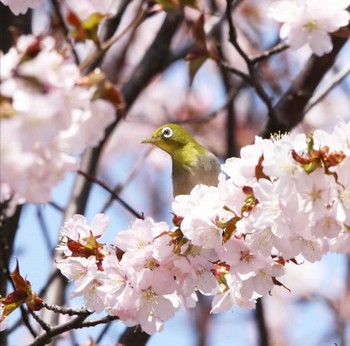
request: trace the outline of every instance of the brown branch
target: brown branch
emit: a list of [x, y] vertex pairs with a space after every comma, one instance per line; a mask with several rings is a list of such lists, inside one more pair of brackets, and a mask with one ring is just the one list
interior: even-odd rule
[[[7, 209], [3, 202], [0, 206], [1, 207], [0, 218], [0, 247], [1, 251], [0, 260], [0, 296], [6, 297], [7, 293], [7, 286], [8, 280], [13, 284], [12, 280], [11, 280], [9, 267], [10, 259], [13, 253], [15, 237], [17, 233], [19, 221], [22, 209], [22, 206], [17, 206], [15, 213], [12, 217], [8, 218], [4, 215], [5, 211], [1, 208]], [[0, 333], [0, 345], [7, 345], [7, 338], [8, 332], [6, 330]]]
[[[136, 163], [131, 170], [124, 182], [116, 185], [116, 186], [113, 190], [114, 194], [119, 195], [124, 188], [133, 180], [143, 165], [146, 159], [154, 148], [150, 147]], [[101, 213], [105, 213], [108, 208], [109, 208], [113, 201], [115, 199], [113, 195], [112, 195], [108, 198], [104, 204], [103, 208], [101, 209]]]
[[30, 34], [32, 27], [32, 10], [30, 9], [24, 14], [17, 16], [13, 14], [9, 7], [0, 2], [0, 49], [3, 53], [7, 53], [9, 49], [13, 46], [14, 42], [14, 33], [19, 35], [26, 34]]
[[147, 342], [150, 337], [150, 335], [142, 331], [139, 326], [135, 326], [137, 327], [131, 327], [127, 328], [118, 341], [118, 346], [142, 346], [146, 345]]
[[[169, 64], [166, 58], [169, 54], [171, 41], [184, 16], [181, 11], [174, 11], [168, 13], [161, 27], [152, 44], [145, 54], [129, 81], [122, 89], [126, 104], [126, 111], [128, 111], [135, 100], [152, 79], [156, 75], [164, 70]], [[78, 175], [75, 182], [70, 200], [67, 206], [64, 218], [66, 219], [71, 217], [75, 214], [84, 214], [91, 188], [92, 182], [81, 175]], [[117, 114], [114, 123], [110, 125], [106, 132], [105, 138], [98, 147], [86, 151], [83, 156], [81, 162], [80, 170], [87, 173], [91, 176], [95, 176], [101, 154], [105, 144], [121, 119]], [[61, 274], [55, 277], [45, 299], [50, 301], [58, 305], [64, 305], [66, 280]], [[58, 316], [51, 312], [47, 311], [45, 321], [49, 321], [48, 325], [56, 325]], [[57, 272], [57, 267], [53, 264], [52, 272]], [[55, 254], [59, 258], [60, 254]]]
[[30, 346], [42, 346], [47, 344], [50, 343], [53, 338], [63, 333], [73, 329], [81, 328], [82, 325], [87, 316], [79, 316], [74, 319], [63, 324], [57, 326], [50, 329], [50, 331], [38, 336]]
[[152, 44], [133, 73], [133, 77], [123, 86], [122, 91], [128, 108], [130, 107], [138, 96], [148, 84], [154, 76], [163, 71], [169, 64], [171, 62], [170, 45], [173, 37], [183, 19], [183, 15], [182, 11], [178, 10], [176, 11], [172, 11], [168, 13]]
[[132, 214], [136, 217], [140, 219], [144, 219], [144, 215], [139, 213], [136, 211], [128, 204], [122, 199], [121, 199], [117, 193], [111, 189], [103, 182], [94, 176], [80, 170], [78, 170], [78, 174], [82, 175], [83, 176], [88, 180], [97, 184], [110, 193], [113, 198], [113, 199], [117, 200], [120, 204]]
[[[128, 6], [131, 2], [130, 0], [121, 0], [119, 4], [118, 10], [116, 14], [105, 21], [101, 28], [100, 39], [101, 42], [104, 42], [110, 39], [117, 31], [121, 22], [125, 12]], [[86, 72], [87, 73], [91, 72], [97, 67], [102, 64], [102, 60], [107, 52], [106, 50], [89, 66], [87, 67]]]
[[269, 346], [269, 340], [268, 329], [266, 323], [262, 298], [257, 299], [256, 307], [255, 314], [254, 314], [259, 333], [259, 346]]
[[99, 345], [103, 338], [105, 336], [109, 329], [112, 325], [111, 321], [107, 321], [97, 337], [96, 336], [95, 341], [96, 345]]
[[275, 106], [273, 116], [268, 118], [267, 124], [261, 134], [264, 138], [268, 138], [270, 134], [280, 131], [284, 132], [289, 131], [299, 123], [303, 119], [305, 107], [310, 100], [315, 90], [324, 76], [333, 65], [339, 52], [346, 42], [347, 40], [336, 36], [333, 40], [333, 50], [329, 53], [320, 57], [313, 55], [308, 60], [303, 69], [292, 83], [289, 89], [281, 98]]
[[38, 321], [37, 322], [46, 333], [49, 333], [51, 330], [50, 326], [44, 321], [33, 311], [29, 310], [29, 312], [34, 319], [34, 320]]
[[109, 315], [102, 318], [90, 321], [89, 320], [82, 323], [80, 327], [77, 328], [80, 328], [93, 327], [97, 325], [104, 324], [105, 324], [112, 321], [119, 320], [119, 317], [117, 316], [111, 316]]
[[233, 67], [232, 67], [225, 62], [221, 60], [220, 65], [220, 66], [229, 72], [239, 77], [248, 84], [252, 86], [253, 86], [253, 84], [249, 75]]
[[[115, 36], [108, 37], [107, 35], [113, 33], [110, 27], [105, 34], [103, 39], [99, 47], [96, 47], [96, 50], [82, 62], [80, 66], [80, 70], [86, 74], [90, 72], [100, 64], [106, 52], [110, 49], [112, 45], [122, 38], [126, 33], [134, 28], [139, 26], [147, 16], [148, 10], [146, 9], [138, 14], [136, 18], [119, 34]], [[110, 26], [114, 25], [119, 25], [121, 19], [118, 13], [124, 13], [126, 5], [130, 2], [122, 3], [122, 8], [120, 12], [118, 12], [116, 16], [119, 21], [112, 17], [112, 21]]]
[[304, 111], [304, 114], [308, 113], [311, 109], [324, 99], [334, 88], [335, 87], [350, 73], [350, 63], [348, 63], [343, 69], [336, 74], [334, 76], [320, 92], [316, 94], [310, 99], [308, 104]]
[[75, 316], [89, 316], [91, 313], [86, 309], [72, 309], [67, 307], [50, 304], [46, 303], [48, 302], [43, 301], [42, 304], [43, 307], [56, 313], [59, 313], [64, 315]]
[[[56, 15], [57, 15], [58, 20], [59, 24], [63, 31], [63, 32], [68, 39], [69, 35], [69, 30], [62, 15], [59, 5], [57, 0], [51, 0], [52, 5]], [[69, 43], [70, 47], [72, 51], [75, 62], [78, 66], [79, 62], [79, 57], [71, 41], [67, 39]]]
[[54, 247], [52, 246], [49, 234], [49, 230], [47, 226], [47, 223], [44, 216], [42, 212], [42, 206], [38, 206], [36, 209], [36, 213], [37, 215], [38, 221], [42, 235], [43, 236], [46, 247], [49, 257], [50, 258], [54, 257], [53, 256], [54, 251]]
[[270, 49], [267, 50], [260, 55], [256, 57], [251, 59], [252, 64], [254, 64], [254, 65], [263, 61], [274, 55], [278, 54], [289, 48], [289, 45], [281, 43], [278, 44]]
[[93, 327], [101, 324], [105, 324], [111, 321], [120, 319], [116, 316], [106, 316], [102, 318], [90, 321], [85, 319], [92, 313], [81, 315], [72, 320], [65, 323], [49, 329], [43, 334], [37, 337], [34, 341], [30, 346], [42, 346], [50, 343], [53, 338], [66, 332], [75, 329], [80, 329], [84, 328]]
[[233, 22], [232, 15], [232, 0], [227, 0], [226, 10], [226, 14], [228, 22], [229, 28], [229, 36], [230, 42], [244, 60], [246, 64], [249, 73], [248, 76], [248, 80], [243, 78], [244, 74], [240, 71], [236, 70], [235, 72], [237, 75], [239, 71], [242, 77], [248, 84], [254, 88], [259, 98], [263, 101], [267, 108], [269, 117], [275, 117], [275, 111], [270, 97], [265, 91], [260, 82], [255, 69], [255, 63], [249, 57], [242, 48], [238, 42], [237, 34], [236, 29]]

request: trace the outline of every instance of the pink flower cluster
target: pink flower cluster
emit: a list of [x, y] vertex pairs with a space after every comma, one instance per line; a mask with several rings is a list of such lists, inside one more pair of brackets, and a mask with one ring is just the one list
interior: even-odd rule
[[50, 200], [52, 187], [62, 180], [65, 172], [76, 170], [78, 166], [76, 156], [82, 152], [85, 148], [96, 145], [103, 137], [105, 128], [112, 122], [115, 116], [115, 109], [111, 103], [101, 99], [93, 99], [96, 86], [86, 87], [77, 85], [80, 75], [78, 67], [54, 47], [56, 43], [52, 37], [21, 36], [18, 40], [16, 46], [10, 49], [8, 53], [1, 57], [1, 84], [0, 88], [2, 117], [1, 122], [1, 201], [11, 200], [14, 205], [21, 202], [27, 201], [35, 203], [44, 203]]
[[333, 47], [331, 38], [329, 34], [334, 32], [348, 24], [350, 19], [350, 13], [346, 10], [350, 5], [350, 0], [278, 0], [271, 3], [269, 7], [268, 15], [282, 24], [279, 36], [283, 39], [287, 39], [292, 49], [298, 49], [307, 43], [314, 54], [321, 56], [331, 51]]
[[170, 318], [181, 308], [191, 308], [196, 304], [198, 292], [213, 296], [212, 312], [216, 313], [236, 307], [253, 309], [257, 298], [268, 294], [277, 286], [284, 286], [277, 278], [285, 274], [287, 262], [318, 261], [329, 251], [350, 253], [350, 123], [340, 123], [331, 134], [317, 130], [307, 137], [303, 134], [275, 136], [268, 141], [257, 137], [255, 143], [242, 149], [240, 158], [230, 158], [221, 166], [227, 177], [221, 175], [218, 187], [196, 186], [189, 195], [178, 195], [173, 203], [174, 225], [172, 229], [164, 222], [156, 222], [150, 218], [136, 220], [129, 229], [119, 232], [114, 241], [108, 248], [98, 241], [107, 227], [108, 219], [103, 214], [96, 215], [90, 227], [83, 216], [77, 215], [65, 223], [61, 231], [61, 248], [64, 252], [64, 257], [57, 265], [63, 274], [74, 283], [73, 297], [84, 296], [86, 309], [99, 312], [105, 310], [111, 315], [116, 315], [129, 326], [140, 324], [143, 330], [150, 334], [160, 331], [164, 322]]

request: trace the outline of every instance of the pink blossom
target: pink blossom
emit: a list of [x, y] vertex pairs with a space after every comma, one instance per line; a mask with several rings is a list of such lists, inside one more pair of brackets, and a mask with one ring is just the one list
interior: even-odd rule
[[281, 28], [280, 35], [282, 39], [287, 38], [289, 43], [293, 49], [297, 49], [305, 44], [309, 45], [314, 54], [320, 56], [330, 52], [333, 46], [329, 34], [348, 24], [350, 16], [346, 9], [350, 5], [350, 0], [293, 0], [283, 0], [273, 2], [269, 9], [268, 15], [283, 24]]
[[227, 286], [221, 286], [223, 287], [222, 291], [218, 294], [214, 296], [212, 303], [212, 308], [211, 313], [218, 313], [230, 310], [234, 307], [238, 306], [239, 307], [245, 309], [253, 309], [255, 306], [255, 299], [245, 299], [241, 294], [242, 282], [234, 278], [230, 275], [225, 276]]
[[[195, 306], [198, 293], [213, 296], [212, 312], [216, 313], [237, 307], [253, 309], [257, 298], [272, 293], [276, 285], [284, 285], [276, 279], [286, 274], [288, 260], [293, 263], [296, 257], [309, 262], [319, 261], [328, 251], [348, 253], [350, 248], [349, 213], [349, 133], [347, 124], [341, 124], [331, 134], [316, 130], [313, 137], [285, 135], [268, 141], [257, 138], [256, 143], [250, 147], [246, 156], [234, 168], [235, 160], [228, 160], [223, 167], [230, 176], [226, 181], [222, 175], [218, 187], [196, 186], [189, 195], [177, 196], [173, 204], [173, 211], [181, 221], [172, 231], [165, 222], [157, 222], [150, 218], [134, 221], [129, 228], [118, 233], [113, 244], [118, 257], [111, 251], [103, 250], [103, 244], [97, 244], [99, 260], [93, 255], [87, 258], [71, 257], [72, 252], [64, 248], [67, 257], [58, 263], [59, 268], [65, 276], [75, 281], [73, 296], [83, 296], [87, 309], [98, 311], [106, 310], [109, 314], [118, 316], [128, 326], [140, 325], [143, 330], [151, 334], [162, 330], [165, 321], [172, 317], [180, 308], [189, 308]], [[87, 225], [85, 217], [77, 215], [67, 222], [61, 230], [61, 237], [74, 239], [83, 245], [87, 236], [100, 237], [107, 226], [107, 218], [102, 215], [96, 216], [91, 226]], [[74, 255], [84, 254], [80, 249]]]
[[89, 237], [91, 231], [94, 236], [99, 237], [103, 235], [106, 230], [108, 226], [109, 220], [108, 216], [101, 214], [97, 214], [93, 219], [91, 225], [88, 224], [86, 219], [83, 215], [75, 214], [74, 216], [65, 222], [61, 229], [60, 234], [60, 238], [68, 237], [73, 240], [79, 241]]
[[68, 0], [67, 3], [71, 10], [72, 10], [83, 20], [87, 20], [89, 16], [95, 13], [106, 14], [114, 14], [115, 10], [115, 5], [113, 0], [79, 0], [81, 1]]
[[28, 8], [37, 8], [42, 5], [42, 0], [1, 0], [1, 2], [5, 5], [9, 6], [11, 10], [15, 15], [24, 14], [27, 12]]
[[71, 257], [58, 261], [57, 267], [62, 273], [65, 276], [70, 280], [73, 280], [75, 289], [74, 292], [74, 296], [81, 295], [89, 284], [93, 281], [97, 274], [96, 258], [93, 255], [88, 258], [76, 257]]
[[169, 230], [169, 226], [164, 222], [157, 223], [151, 218], [146, 218], [142, 220], [135, 220], [129, 229], [119, 232], [116, 237], [114, 243], [118, 248], [124, 251], [136, 251], [144, 249], [152, 244], [154, 239], [161, 234]]
[[[81, 153], [85, 148], [95, 146], [100, 142], [104, 135], [105, 128], [114, 121], [115, 113], [114, 107], [109, 102], [98, 99], [92, 99], [97, 87], [96, 86], [85, 88], [76, 86], [80, 73], [78, 67], [68, 59], [55, 50], [55, 40], [51, 37], [36, 37], [28, 35], [19, 37], [15, 47], [11, 48], [2, 58], [0, 92], [7, 101], [9, 114], [1, 119], [2, 134], [1, 139], [1, 153], [3, 158], [1, 168], [1, 183], [6, 184], [10, 189], [10, 195], [17, 196], [15, 200], [24, 200], [34, 203], [45, 203], [51, 199], [51, 189], [64, 178], [65, 173], [77, 170], [78, 161], [75, 155]], [[38, 51], [33, 55], [28, 53], [33, 47]]]
[[225, 163], [221, 165], [222, 171], [228, 175], [232, 180], [235, 185], [239, 187], [245, 186], [249, 186], [256, 181], [256, 173], [255, 169], [258, 162], [262, 154], [262, 144], [269, 141], [256, 136], [254, 144], [243, 147], [240, 152], [240, 158], [228, 158]]
[[272, 262], [271, 264], [257, 270], [254, 274], [249, 276], [246, 280], [242, 280], [241, 295], [246, 299], [253, 299], [266, 295], [271, 292], [274, 286], [273, 278], [281, 276], [285, 273], [284, 267], [282, 265]]
[[220, 200], [219, 191], [216, 187], [210, 187], [203, 185], [198, 185], [191, 191], [190, 195], [181, 195], [176, 197], [172, 207], [176, 215], [183, 217], [183, 220], [181, 224], [181, 229], [184, 234], [194, 245], [203, 247], [204, 248], [215, 248], [221, 245], [222, 239], [222, 230], [219, 225], [220, 221], [227, 221], [232, 214], [224, 210], [222, 201]]

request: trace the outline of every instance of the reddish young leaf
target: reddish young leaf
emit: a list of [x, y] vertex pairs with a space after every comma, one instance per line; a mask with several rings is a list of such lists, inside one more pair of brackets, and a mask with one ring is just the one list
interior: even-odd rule
[[204, 63], [210, 56], [206, 43], [206, 37], [204, 29], [204, 16], [202, 13], [198, 20], [195, 24], [192, 31], [195, 42], [195, 46], [191, 49], [185, 59], [185, 60], [189, 62], [189, 67], [190, 85], [191, 85], [196, 74], [200, 68]]

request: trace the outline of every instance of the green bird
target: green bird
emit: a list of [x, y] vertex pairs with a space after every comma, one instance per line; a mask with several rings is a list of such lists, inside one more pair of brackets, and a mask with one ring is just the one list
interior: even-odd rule
[[150, 143], [158, 147], [166, 152], [171, 156], [172, 164], [173, 195], [189, 194], [193, 187], [198, 184], [202, 184], [210, 186], [214, 186], [218, 184], [218, 176], [220, 172], [220, 168], [216, 156], [202, 146], [183, 128], [176, 124], [166, 124], [157, 129], [150, 137], [142, 141], [142, 143]]

